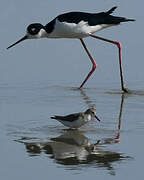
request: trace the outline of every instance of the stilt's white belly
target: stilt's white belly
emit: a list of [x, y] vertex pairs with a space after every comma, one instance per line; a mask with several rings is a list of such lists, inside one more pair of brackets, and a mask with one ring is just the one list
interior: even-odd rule
[[73, 23], [61, 22], [56, 19], [56, 22], [53, 32], [51, 32], [48, 36], [48, 38], [82, 38], [87, 37], [90, 35], [88, 34], [93, 34], [93, 33], [109, 26], [112, 26], [110, 25], [103, 24], [94, 26], [89, 26], [87, 22], [81, 21], [77, 24]]

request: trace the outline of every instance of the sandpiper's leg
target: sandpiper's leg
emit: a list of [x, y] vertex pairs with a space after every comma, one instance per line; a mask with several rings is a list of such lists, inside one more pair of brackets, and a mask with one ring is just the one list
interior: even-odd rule
[[121, 43], [120, 42], [107, 39], [106, 39], [102, 37], [97, 36], [93, 34], [90, 34], [91, 37], [105, 41], [113, 44], [117, 45], [119, 52], [119, 58], [120, 72], [121, 83], [121, 87], [123, 91], [128, 93], [129, 91], [126, 87], [125, 89], [124, 78], [122, 67], [122, 62], [121, 47]]
[[97, 66], [97, 65], [95, 61], [91, 55], [84, 42], [83, 39], [80, 39], [81, 42], [83, 46], [89, 57], [91, 61], [93, 66], [92, 65], [92, 70], [90, 71], [85, 79], [82, 83], [80, 87], [80, 89], [81, 89], [89, 78], [95, 70]]

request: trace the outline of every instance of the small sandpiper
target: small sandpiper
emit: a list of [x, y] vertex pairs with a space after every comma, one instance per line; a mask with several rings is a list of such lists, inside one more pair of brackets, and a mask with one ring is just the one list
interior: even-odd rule
[[92, 107], [92, 108], [87, 109], [85, 112], [82, 112], [71, 114], [64, 116], [55, 116], [51, 117], [51, 119], [55, 119], [62, 123], [64, 125], [71, 128], [78, 128], [82, 126], [88, 122], [92, 120], [92, 118], [96, 118], [99, 122], [100, 120], [96, 115], [96, 109]]

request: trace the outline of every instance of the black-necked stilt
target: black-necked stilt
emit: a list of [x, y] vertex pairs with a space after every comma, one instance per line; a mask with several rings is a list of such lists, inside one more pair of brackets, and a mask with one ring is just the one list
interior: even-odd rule
[[82, 126], [88, 122], [92, 120], [92, 118], [96, 118], [99, 122], [100, 121], [98, 117], [96, 115], [96, 109], [94, 108], [90, 108], [88, 109], [84, 112], [76, 113], [64, 116], [55, 116], [50, 118], [55, 119], [62, 123], [64, 125], [71, 128], [78, 128]]
[[126, 92], [129, 91], [125, 88], [122, 69], [122, 64], [121, 59], [122, 61], [121, 50], [121, 46], [120, 42], [115, 41], [107, 39], [94, 35], [95, 32], [111, 26], [118, 25], [122, 22], [133, 21], [135, 20], [133, 19], [128, 19], [123, 17], [119, 17], [110, 15], [117, 7], [112, 7], [109, 11], [98, 13], [73, 12], [71, 12], [59, 15], [46, 25], [44, 26], [38, 23], [30, 24], [27, 28], [27, 32], [25, 36], [18, 41], [11, 45], [6, 49], [8, 49], [12, 47], [22, 41], [27, 39], [44, 38], [73, 38], [80, 39], [80, 40], [90, 59], [92, 63], [92, 69], [87, 76], [81, 85], [80, 88], [82, 88], [91, 75], [95, 70], [97, 66], [97, 65], [86, 46], [83, 40], [83, 38], [88, 37], [92, 37], [98, 39], [117, 45], [117, 46], [119, 50], [119, 58], [120, 70], [121, 84], [122, 90]]

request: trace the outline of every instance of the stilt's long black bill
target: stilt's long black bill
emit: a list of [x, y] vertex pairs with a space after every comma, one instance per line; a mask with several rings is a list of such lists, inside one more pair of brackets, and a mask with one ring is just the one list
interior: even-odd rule
[[22, 41], [26, 40], [28, 38], [26, 34], [25, 36], [13, 44], [6, 48], [8, 49], [14, 46]]
[[101, 120], [95, 115], [95, 118], [99, 121]]

